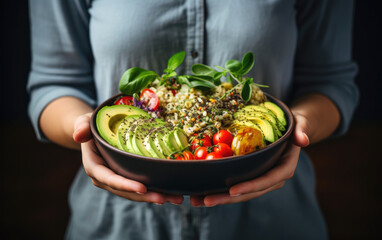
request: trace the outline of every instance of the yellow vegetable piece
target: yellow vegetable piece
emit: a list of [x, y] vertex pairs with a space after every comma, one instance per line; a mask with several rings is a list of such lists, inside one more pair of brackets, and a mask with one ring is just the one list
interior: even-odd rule
[[234, 155], [241, 155], [250, 153], [261, 149], [265, 146], [265, 142], [262, 133], [258, 130], [254, 128], [245, 126], [243, 126], [238, 130], [236, 135], [233, 140], [232, 145], [231, 147], [234, 153]]

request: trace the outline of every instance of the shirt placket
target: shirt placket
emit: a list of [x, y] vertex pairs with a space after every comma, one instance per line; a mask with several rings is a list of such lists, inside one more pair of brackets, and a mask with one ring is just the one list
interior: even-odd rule
[[204, 0], [189, 0], [187, 3], [187, 36], [186, 53], [186, 57], [185, 61], [186, 65], [186, 70], [187, 74], [191, 74], [190, 70], [192, 65], [196, 63], [203, 63], [204, 51], [204, 43], [205, 9]]
[[[203, 63], [204, 53], [205, 10], [204, 0], [187, 0], [187, 33], [186, 56], [185, 60], [186, 74], [191, 74], [191, 66], [196, 63]], [[200, 208], [193, 208], [188, 201], [187, 207], [182, 205], [183, 208], [182, 213], [183, 217], [182, 224], [182, 238], [195, 240], [199, 239], [200, 219]]]

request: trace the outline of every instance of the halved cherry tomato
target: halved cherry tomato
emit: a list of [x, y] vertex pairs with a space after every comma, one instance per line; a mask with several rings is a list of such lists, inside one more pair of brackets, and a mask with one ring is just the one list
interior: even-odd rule
[[214, 152], [221, 154], [224, 157], [228, 157], [233, 155], [233, 152], [230, 146], [224, 143], [220, 143], [216, 144], [216, 147], [214, 147]]
[[195, 152], [194, 157], [195, 155], [195, 159], [199, 160], [203, 160], [206, 159], [207, 155], [208, 155], [208, 151], [206, 147], [199, 147]]
[[195, 159], [193, 154], [189, 151], [185, 151], [182, 153], [175, 153], [172, 157], [168, 156], [167, 159], [174, 160], [172, 159], [181, 160], [193, 160]]
[[177, 160], [184, 160], [183, 156], [182, 156], [177, 153], [175, 155], [174, 153], [171, 157], [169, 156], [168, 155], [167, 159], [172, 160], [176, 159]]
[[159, 105], [159, 99], [157, 95], [152, 90], [148, 89], [144, 89], [141, 94], [140, 97], [140, 101], [143, 102], [144, 105], [150, 109], [148, 110], [154, 111], [158, 109]]
[[[193, 140], [191, 144], [190, 148], [192, 151], [196, 149], [201, 146], [207, 147], [212, 146], [211, 140], [209, 136], [205, 134], [204, 134], [202, 138], [199, 139], [198, 137]], [[194, 136], [197, 136], [197, 134], [194, 134]]]
[[223, 155], [219, 154], [221, 153], [212, 152], [208, 154], [207, 153], [206, 159], [216, 159], [223, 158]]
[[118, 99], [115, 103], [115, 105], [132, 105], [134, 104], [133, 97], [131, 96], [125, 96], [123, 97]]
[[213, 142], [215, 145], [219, 143], [224, 143], [228, 145], [229, 146], [231, 146], [233, 139], [233, 137], [231, 133], [226, 130], [219, 130], [218, 132], [214, 134], [213, 138]]
[[189, 151], [184, 151], [183, 154], [184, 160], [194, 160], [195, 158], [193, 154]]

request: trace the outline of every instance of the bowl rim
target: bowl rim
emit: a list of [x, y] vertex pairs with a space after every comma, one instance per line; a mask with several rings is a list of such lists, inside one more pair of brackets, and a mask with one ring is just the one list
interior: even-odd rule
[[124, 94], [122, 93], [117, 94], [109, 98], [100, 104], [93, 112], [91, 116], [90, 125], [91, 132], [93, 137], [97, 139], [101, 143], [110, 150], [112, 150], [124, 155], [127, 157], [139, 158], [139, 159], [151, 162], [153, 161], [157, 162], [159, 161], [171, 164], [189, 164], [222, 162], [223, 161], [225, 162], [254, 156], [263, 153], [261, 152], [269, 151], [278, 144], [286, 140], [292, 133], [294, 129], [295, 125], [295, 120], [293, 114], [288, 106], [284, 102], [268, 93], [264, 92], [266, 96], [271, 102], [275, 103], [279, 106], [281, 106], [284, 112], [290, 118], [287, 118], [288, 122], [288, 128], [286, 132], [277, 140], [269, 144], [265, 147], [261, 149], [248, 154], [236, 156], [225, 157], [217, 159], [191, 160], [186, 161], [181, 160], [165, 159], [156, 158], [152, 157], [148, 157], [127, 152], [119, 149], [113, 146], [108, 143], [99, 135], [98, 130], [96, 126], [96, 116], [98, 112], [101, 108], [105, 106], [110, 106], [106, 104], [106, 103]]

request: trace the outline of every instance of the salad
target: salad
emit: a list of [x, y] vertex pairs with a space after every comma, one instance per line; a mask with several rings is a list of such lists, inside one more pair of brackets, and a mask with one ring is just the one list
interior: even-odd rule
[[110, 144], [124, 151], [148, 157], [182, 160], [191, 160], [214, 159], [250, 153], [261, 149], [280, 138], [285, 132], [287, 123], [283, 111], [275, 104], [267, 100], [266, 96], [260, 88], [265, 86], [254, 83], [253, 79], [245, 75], [254, 67], [254, 55], [250, 52], [244, 55], [241, 61], [237, 60], [228, 60], [224, 67], [196, 64], [191, 67], [192, 75], [178, 75], [176, 70], [182, 63], [185, 57], [185, 52], [178, 52], [168, 60], [168, 64], [162, 75], [152, 71], [137, 67], [130, 68], [122, 76], [118, 87], [122, 93], [114, 102], [113, 106], [105, 106], [98, 111], [96, 119], [97, 129], [101, 137]]

